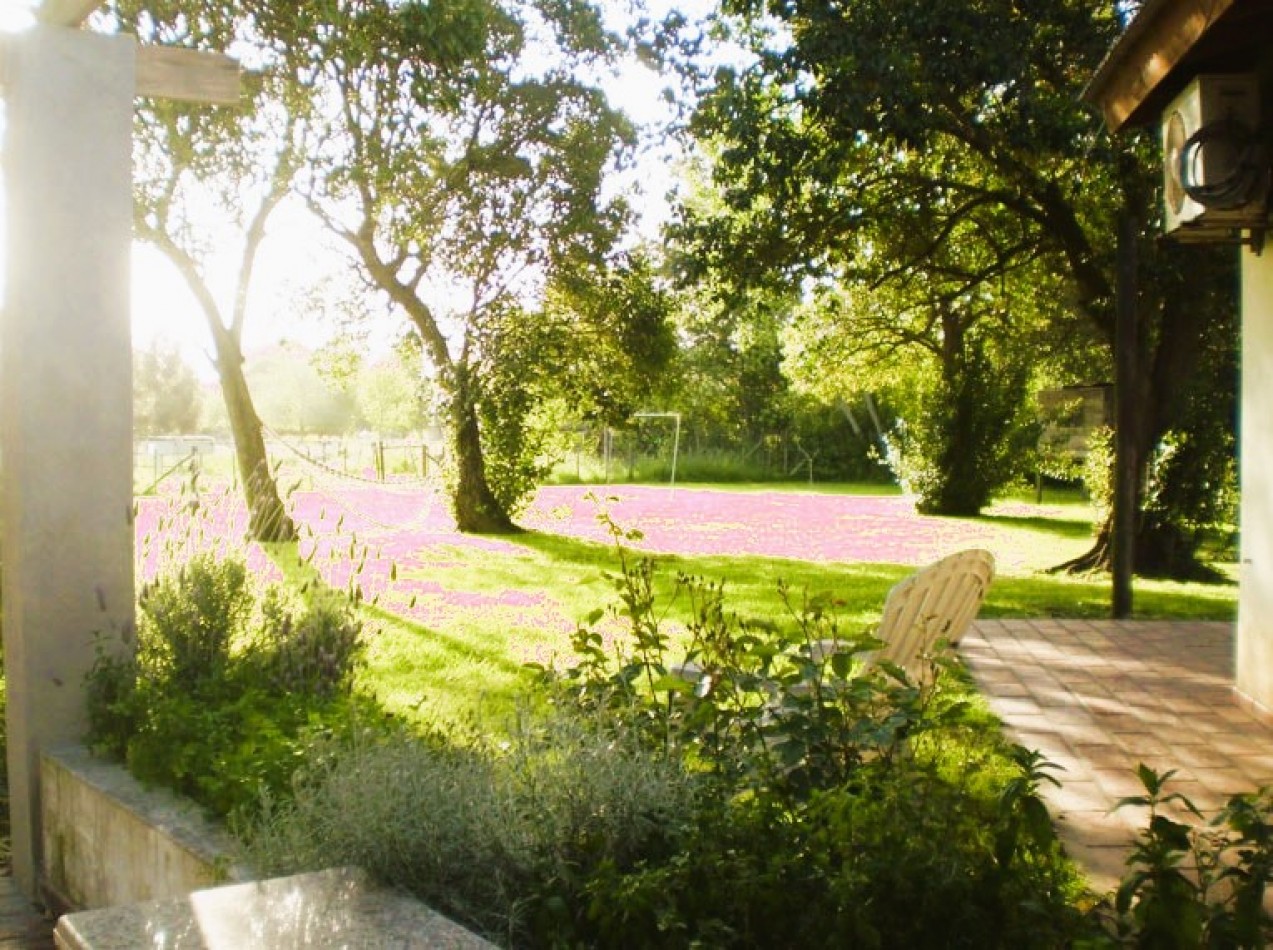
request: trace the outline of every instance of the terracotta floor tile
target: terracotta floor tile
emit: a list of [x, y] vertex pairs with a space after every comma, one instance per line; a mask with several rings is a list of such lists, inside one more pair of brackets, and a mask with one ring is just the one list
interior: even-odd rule
[[1143, 793], [1135, 768], [1141, 762], [1160, 772], [1178, 771], [1168, 790], [1186, 794], [1209, 818], [1231, 794], [1273, 782], [1273, 722], [1256, 718], [1232, 699], [1231, 623], [1114, 622], [1043, 619], [980, 622], [966, 640], [974, 678], [1012, 737], [1067, 769], [1058, 775], [1063, 787], [1042, 789], [1067, 849], [1099, 887], [1116, 883], [1134, 836], [1147, 816], [1143, 808], [1109, 812], [1119, 799]]

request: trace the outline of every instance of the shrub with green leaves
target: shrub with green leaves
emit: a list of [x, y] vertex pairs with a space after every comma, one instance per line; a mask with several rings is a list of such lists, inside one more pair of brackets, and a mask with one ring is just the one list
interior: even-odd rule
[[599, 876], [622, 875], [677, 851], [693, 813], [698, 782], [671, 763], [652, 759], [622, 730], [563, 716], [517, 722], [501, 744], [451, 732], [424, 737], [406, 732], [363, 734], [351, 742], [320, 743], [296, 779], [293, 799], [268, 803], [245, 833], [248, 861], [267, 875], [356, 863], [492, 939], [510, 945], [547, 945], [589, 932], [591, 882]]
[[1115, 894], [1112, 907], [1105, 906], [1103, 937], [1089, 941], [1089, 947], [1151, 947], [1172, 950], [1191, 948], [1261, 948], [1273, 944], [1273, 920], [1266, 908], [1266, 892], [1273, 879], [1273, 790], [1266, 788], [1254, 793], [1234, 795], [1210, 821], [1202, 826], [1179, 819], [1204, 818], [1188, 797], [1168, 790], [1174, 772], [1158, 773], [1142, 764], [1137, 771], [1146, 794], [1124, 798], [1118, 805], [1148, 808], [1148, 818], [1128, 861], [1128, 871]]
[[[494, 939], [511, 946], [847, 946], [1062, 947], [1088, 926], [1073, 903], [1080, 885], [1061, 851], [1037, 791], [1048, 764], [1000, 739], [995, 722], [970, 702], [970, 687], [947, 658], [933, 657], [935, 675], [919, 684], [891, 665], [864, 672], [855, 654], [875, 645], [869, 636], [839, 630], [833, 598], [789, 598], [790, 616], [746, 620], [732, 615], [721, 587], [682, 577], [677, 592], [695, 605], [688, 631], [665, 630], [654, 561], [632, 558], [620, 547], [621, 567], [613, 579], [619, 597], [602, 632], [600, 610], [575, 634], [576, 661], [563, 671], [540, 670], [550, 701], [543, 717], [518, 723], [503, 744], [449, 733], [426, 740], [403, 735], [325, 746], [297, 783], [294, 800], [266, 808], [247, 834], [250, 862], [273, 873], [355, 862]], [[692, 662], [695, 676], [675, 675], [672, 657]], [[814, 646], [828, 639], [844, 646], [830, 659]]]
[[1088, 928], [1075, 904], [1082, 886], [1061, 850], [1037, 787], [1050, 778], [1046, 761], [1001, 739], [996, 722], [971, 702], [971, 686], [948, 654], [929, 657], [931, 673], [918, 683], [887, 662], [864, 668], [864, 655], [879, 645], [868, 633], [840, 630], [831, 596], [800, 597], [784, 590], [788, 616], [751, 619], [730, 613], [722, 587], [682, 576], [677, 591], [694, 605], [687, 640], [674, 649], [654, 593], [655, 563], [649, 559], [630, 560], [622, 549], [611, 621], [622, 620], [627, 629], [609, 642], [594, 626], [598, 613], [574, 636], [579, 662], [562, 672], [543, 671], [561, 707], [611, 716], [639, 734], [652, 760], [676, 762], [708, 787], [676, 853], [623, 872], [593, 876], [586, 929], [571, 932], [570, 939], [593, 945], [627, 943], [638, 932], [640, 945], [1062, 947]]
[[376, 717], [372, 702], [354, 692], [354, 676], [362, 657], [360, 625], [350, 607], [331, 593], [313, 593], [307, 601], [270, 587], [259, 597], [243, 561], [203, 554], [145, 586], [139, 596], [137, 638], [133, 654], [120, 657], [102, 650], [88, 678], [89, 743], [100, 752], [124, 761], [139, 779], [170, 787], [222, 815], [256, 807], [264, 790], [283, 795], [311, 737], [349, 730], [356, 716]]

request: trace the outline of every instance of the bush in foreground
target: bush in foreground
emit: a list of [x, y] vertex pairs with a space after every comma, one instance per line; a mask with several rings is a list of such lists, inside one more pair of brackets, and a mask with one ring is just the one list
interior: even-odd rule
[[625, 634], [609, 645], [598, 630], [583, 628], [576, 637], [577, 662], [564, 673], [541, 671], [554, 712], [536, 721], [520, 723], [503, 743], [448, 733], [428, 739], [383, 736], [327, 749], [296, 783], [293, 800], [269, 807], [248, 833], [249, 860], [276, 873], [356, 862], [496, 940], [511, 946], [838, 946], [1049, 947], [1066, 945], [1085, 925], [1074, 901], [1080, 889], [1036, 793], [1045, 764], [1000, 740], [994, 724], [968, 703], [968, 686], [941, 661], [931, 681], [914, 683], [895, 667], [865, 673], [853, 667], [852, 649], [872, 644], [847, 637], [837, 659], [814, 658], [813, 641], [841, 636], [824, 600], [802, 605], [789, 617], [748, 623], [727, 613], [720, 590], [685, 578], [680, 591], [695, 601], [689, 654], [704, 675], [692, 684], [665, 666], [669, 645], [653, 595], [653, 564], [627, 564], [616, 579]]
[[257, 807], [262, 791], [285, 792], [311, 738], [350, 730], [358, 712], [375, 716], [372, 702], [354, 693], [353, 678], [362, 656], [359, 622], [345, 602], [331, 594], [316, 594], [305, 603], [272, 586], [258, 596], [242, 560], [196, 556], [178, 570], [147, 585], [139, 597], [136, 651], [123, 658], [101, 652], [88, 678], [90, 745], [103, 754], [122, 760], [139, 779], [171, 788], [222, 816]]

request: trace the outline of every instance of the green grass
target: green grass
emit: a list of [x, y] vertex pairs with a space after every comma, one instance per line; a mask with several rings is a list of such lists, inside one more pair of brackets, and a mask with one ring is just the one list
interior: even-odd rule
[[[495, 720], [512, 711], [531, 679], [525, 663], [568, 657], [570, 630], [593, 610], [617, 602], [612, 577], [618, 569], [616, 550], [610, 545], [539, 532], [510, 537], [511, 553], [457, 545], [438, 550], [429, 566], [400, 576], [436, 585], [437, 619], [426, 623], [399, 615], [405, 605], [391, 597], [363, 609], [372, 634], [367, 682], [389, 706], [409, 716]], [[743, 617], [780, 619], [790, 614], [778, 590], [783, 581], [797, 600], [804, 593], [832, 592], [845, 629], [864, 629], [875, 620], [889, 588], [914, 569], [905, 565], [822, 563], [758, 556], [658, 556], [658, 590], [662, 614], [674, 632], [692, 616], [686, 596], [674, 597], [677, 574], [697, 575], [724, 583], [729, 608]], [[1109, 580], [1025, 572], [998, 576], [980, 616], [987, 618], [1108, 618], [1111, 594]], [[1135, 614], [1137, 619], [1231, 620], [1235, 614], [1236, 586], [1136, 579]], [[1083, 548], [1090, 533], [1090, 522], [1070, 517], [994, 518], [989, 519], [1012, 531], [1024, 548], [1056, 549], [1058, 539]], [[296, 559], [277, 551], [279, 563]]]

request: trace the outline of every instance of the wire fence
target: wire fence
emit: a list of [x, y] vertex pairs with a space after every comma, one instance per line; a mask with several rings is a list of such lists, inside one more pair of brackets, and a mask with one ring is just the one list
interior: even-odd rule
[[[848, 431], [812, 434], [783, 431], [751, 434], [725, 432], [687, 422], [675, 413], [649, 413], [622, 428], [582, 423], [562, 430], [550, 468], [549, 480], [594, 483], [646, 482], [651, 483], [767, 481], [813, 482], [879, 479], [879, 463], [872, 458], [870, 440]], [[280, 479], [312, 488], [327, 479], [375, 484], [421, 484], [437, 488], [446, 460], [446, 441], [441, 429], [427, 430], [424, 438], [382, 438], [370, 433], [350, 436], [303, 436], [264, 430], [268, 456]], [[134, 484], [138, 495], [159, 491], [168, 480], [196, 470], [206, 479], [237, 484], [234, 444], [228, 437], [174, 435], [136, 441], [134, 451]]]
[[[266, 452], [280, 479], [316, 482], [326, 477], [372, 484], [412, 482], [435, 485], [446, 455], [442, 442], [368, 437], [312, 437], [285, 435], [265, 430]], [[137, 494], [152, 494], [171, 479], [185, 478], [195, 470], [206, 478], [238, 482], [234, 443], [230, 439], [199, 435], [175, 435], [136, 441], [134, 445], [134, 483]]]

